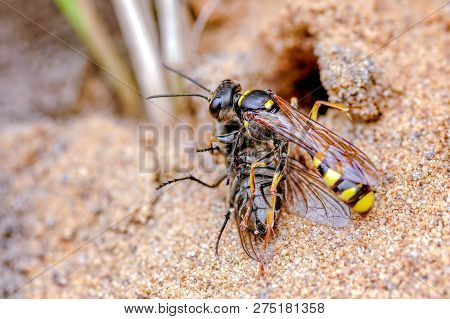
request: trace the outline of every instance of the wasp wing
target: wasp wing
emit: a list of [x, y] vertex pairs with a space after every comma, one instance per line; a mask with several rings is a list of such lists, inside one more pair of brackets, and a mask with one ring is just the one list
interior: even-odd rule
[[293, 158], [288, 158], [285, 174], [287, 176], [285, 181], [284, 204], [287, 210], [291, 212], [307, 218], [314, 222], [338, 227], [342, 227], [348, 225], [350, 218], [350, 210], [348, 206], [338, 199], [335, 195], [323, 182], [321, 176], [307, 168], [304, 164]]
[[324, 164], [340, 173], [343, 178], [356, 183], [360, 183], [370, 186], [374, 186], [379, 184], [379, 174], [375, 166], [365, 154], [351, 143], [326, 128], [319, 123], [311, 119], [293, 107], [285, 100], [273, 93], [271, 93], [273, 100], [279, 105], [281, 112], [274, 113], [266, 112], [259, 112], [247, 113], [248, 118], [268, 128], [281, 137], [289, 141], [298, 145], [304, 149], [312, 156], [321, 156], [321, 160]]

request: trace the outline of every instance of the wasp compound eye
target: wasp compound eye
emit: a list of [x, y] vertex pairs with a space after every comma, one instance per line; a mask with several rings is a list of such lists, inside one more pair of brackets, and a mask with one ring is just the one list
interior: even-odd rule
[[215, 97], [210, 104], [209, 109], [211, 116], [214, 116], [212, 117], [217, 118], [217, 116], [221, 108], [222, 100], [220, 97]]

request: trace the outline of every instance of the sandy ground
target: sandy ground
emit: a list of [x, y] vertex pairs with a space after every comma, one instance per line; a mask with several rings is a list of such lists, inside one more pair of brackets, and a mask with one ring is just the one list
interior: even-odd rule
[[[271, 87], [285, 94], [302, 94], [304, 87], [287, 85], [301, 82], [307, 68], [318, 71], [330, 98], [367, 106], [354, 116], [370, 121], [349, 121], [330, 112], [321, 120], [349, 138], [372, 158], [382, 173], [383, 184], [377, 188], [375, 209], [365, 218], [356, 216], [349, 227], [338, 229], [318, 225], [293, 215], [284, 214], [278, 223], [265, 278], [258, 277], [258, 264], [247, 257], [241, 248], [235, 224], [230, 223], [223, 236], [220, 259], [215, 258], [213, 248], [225, 211], [226, 186], [212, 191], [194, 183], [180, 184], [168, 189], [155, 202], [132, 214], [134, 209], [154, 196], [155, 174], [138, 174], [138, 144], [136, 124], [104, 114], [88, 114], [57, 121], [48, 119], [3, 124], [0, 133], [0, 246], [0, 286], [3, 297], [21, 298], [138, 298], [145, 297], [186, 298], [217, 297], [284, 298], [370, 297], [385, 298], [448, 298], [450, 281], [448, 148], [449, 104], [448, 6], [402, 35], [395, 36], [440, 6], [441, 1], [318, 1], [312, 6], [299, 1], [251, 1], [240, 9], [247, 19], [238, 19], [235, 14], [216, 16], [202, 38], [200, 63], [193, 72], [210, 86], [225, 77], [234, 77], [251, 87]], [[333, 83], [327, 82], [340, 63], [348, 65], [372, 52], [369, 64]], [[206, 106], [200, 103], [199, 122], [208, 121]], [[236, 1], [224, 1], [224, 5], [236, 8]], [[216, 38], [234, 39], [231, 45]], [[383, 47], [392, 36], [397, 38]]]

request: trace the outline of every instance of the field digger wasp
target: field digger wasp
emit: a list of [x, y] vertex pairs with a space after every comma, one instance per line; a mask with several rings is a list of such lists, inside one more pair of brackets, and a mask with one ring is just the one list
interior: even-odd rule
[[[209, 187], [216, 187], [226, 179], [230, 187], [230, 206], [216, 242], [216, 255], [222, 233], [232, 213], [234, 214], [243, 248], [247, 255], [260, 262], [260, 272], [264, 274], [264, 268], [268, 244], [281, 208], [309, 219], [314, 222], [339, 227], [345, 226], [349, 223], [351, 212], [366, 213], [372, 208], [375, 196], [372, 187], [379, 184], [380, 176], [375, 166], [369, 158], [355, 146], [317, 122], [318, 110], [323, 105], [345, 112], [349, 112], [349, 107], [336, 103], [316, 101], [308, 117], [301, 112], [295, 102], [289, 103], [270, 90], [255, 90], [242, 92], [240, 84], [231, 80], [223, 80], [213, 92], [199, 82], [180, 72], [169, 67], [165, 67], [197, 85], [209, 94], [188, 93], [153, 95], [148, 99], [167, 97], [192, 96], [204, 98], [208, 101], [210, 114], [221, 126], [222, 130], [211, 139], [211, 147], [203, 150], [221, 150], [215, 143], [226, 146], [227, 173], [219, 177], [215, 183], [209, 184], [191, 175], [166, 182], [159, 187], [183, 180], [192, 180]], [[314, 168], [307, 165], [304, 158], [295, 154], [295, 148], [303, 150], [311, 158]], [[255, 248], [256, 241], [263, 241], [262, 249]]]

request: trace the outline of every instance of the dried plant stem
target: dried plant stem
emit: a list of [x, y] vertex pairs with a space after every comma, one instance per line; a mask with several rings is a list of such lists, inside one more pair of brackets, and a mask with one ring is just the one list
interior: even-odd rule
[[[186, 67], [186, 62], [188, 53], [186, 47], [186, 40], [188, 39], [190, 27], [187, 24], [187, 19], [183, 11], [186, 10], [186, 6], [185, 1], [171, 0], [156, 0], [156, 5], [160, 34], [162, 53], [163, 59], [166, 64], [177, 69], [182, 69]], [[171, 91], [176, 92], [182, 92], [184, 88], [184, 80], [172, 72], [169, 72], [167, 77]], [[173, 102], [178, 112], [181, 113], [186, 112], [188, 99], [178, 99]]]
[[156, 0], [156, 4], [160, 29], [162, 52], [165, 63], [174, 67], [179, 67], [185, 62], [186, 52], [185, 46], [186, 36], [188, 33], [188, 29], [183, 25], [182, 4], [177, 0]]
[[192, 50], [196, 52], [198, 49], [201, 34], [203, 31], [211, 15], [217, 7], [222, 0], [209, 0], [203, 7], [198, 16], [192, 28], [191, 35], [190, 35]]
[[[155, 23], [153, 18], [150, 13], [147, 3], [142, 1], [117, 0], [113, 0], [112, 3], [122, 31], [139, 84], [142, 93], [146, 96], [169, 92], [164, 80], [159, 53], [158, 40]], [[160, 108], [155, 106], [153, 101], [146, 101], [146, 107], [147, 113], [152, 122], [156, 124], [161, 125], [173, 122], [173, 118], [168, 114], [173, 114], [171, 102], [167, 99], [162, 99], [157, 102]]]

